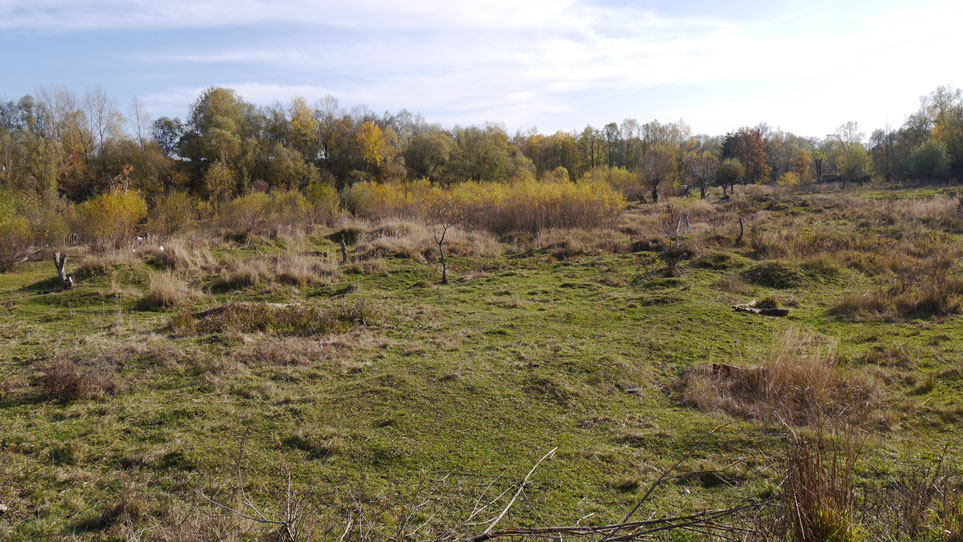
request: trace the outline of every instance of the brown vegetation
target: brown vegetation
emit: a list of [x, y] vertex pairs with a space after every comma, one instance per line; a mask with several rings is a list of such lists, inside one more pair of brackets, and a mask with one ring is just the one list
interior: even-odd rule
[[113, 393], [119, 389], [119, 382], [113, 371], [105, 367], [82, 369], [72, 360], [64, 356], [58, 356], [46, 364], [43, 370], [42, 382], [43, 390], [48, 397], [63, 401], [84, 398], [94, 398]]
[[141, 302], [141, 306], [148, 309], [166, 308], [185, 305], [191, 303], [199, 297], [199, 293], [191, 289], [179, 278], [171, 272], [151, 273], [148, 292]]
[[790, 327], [780, 338], [768, 359], [763, 364], [742, 366], [724, 365], [702, 366], [688, 371], [679, 382], [683, 401], [704, 410], [719, 410], [734, 416], [763, 420], [777, 420], [794, 424], [810, 424], [829, 417], [864, 417], [879, 404], [878, 392], [871, 381], [846, 372], [838, 366], [835, 344], [811, 333]]
[[280, 335], [308, 336], [343, 332], [352, 327], [372, 325], [378, 321], [378, 315], [370, 306], [362, 302], [357, 302], [331, 308], [317, 307], [298, 304], [234, 303], [219, 306], [196, 314], [180, 313], [172, 318], [170, 328], [177, 334], [202, 333], [212, 333], [230, 331], [245, 333], [255, 333], [259, 332]]

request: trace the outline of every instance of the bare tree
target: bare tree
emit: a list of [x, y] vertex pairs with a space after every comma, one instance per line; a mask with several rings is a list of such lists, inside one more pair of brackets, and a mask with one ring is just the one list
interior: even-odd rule
[[108, 95], [104, 89], [98, 85], [92, 89], [88, 89], [85, 93], [83, 101], [83, 107], [89, 126], [90, 132], [94, 135], [97, 148], [101, 153], [105, 141], [121, 133], [124, 119], [122, 114], [118, 111], [114, 102]]
[[448, 284], [447, 271], [447, 264], [444, 249], [447, 233], [451, 228], [463, 221], [463, 214], [457, 201], [449, 194], [439, 190], [429, 197], [427, 203], [428, 215], [432, 225], [432, 233], [439, 250], [439, 256], [442, 267], [442, 277], [441, 284]]
[[146, 143], [146, 139], [150, 136], [150, 132], [152, 127], [152, 121], [150, 117], [150, 113], [146, 110], [143, 103], [135, 95], [132, 99], [129, 105], [128, 110], [130, 117], [130, 121], [141, 149], [144, 150]]
[[718, 159], [711, 154], [705, 153], [686, 161], [686, 172], [690, 183], [699, 186], [701, 199], [705, 199], [707, 187], [715, 178], [719, 163]]
[[642, 159], [642, 174], [644, 181], [651, 191], [652, 203], [658, 203], [658, 193], [659, 185], [667, 181], [671, 180], [677, 169], [677, 163], [675, 154], [671, 149], [664, 146], [657, 146], [649, 150]]

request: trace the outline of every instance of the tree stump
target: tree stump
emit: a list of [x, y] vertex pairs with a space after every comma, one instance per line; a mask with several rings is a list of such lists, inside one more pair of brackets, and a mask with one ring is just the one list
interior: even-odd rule
[[59, 252], [55, 252], [54, 257], [54, 261], [61, 283], [61, 287], [65, 289], [73, 288], [74, 282], [71, 275], [67, 275], [65, 271], [65, 265], [68, 258], [66, 254], [62, 254]]

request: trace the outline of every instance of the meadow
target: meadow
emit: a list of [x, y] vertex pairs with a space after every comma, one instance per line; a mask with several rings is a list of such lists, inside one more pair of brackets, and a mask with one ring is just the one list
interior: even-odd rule
[[[468, 183], [447, 191], [414, 184], [380, 193], [359, 183], [345, 196], [351, 215], [311, 210], [311, 220], [282, 220], [283, 199], [247, 195], [205, 223], [120, 248], [92, 243], [62, 247], [75, 286], [62, 290], [49, 249], [0, 277], [0, 536], [4, 540], [454, 540], [490, 531], [617, 523], [641, 502], [635, 520], [669, 517], [762, 503], [730, 516], [650, 534], [668, 539], [963, 540], [963, 502], [959, 464], [963, 410], [963, 269], [963, 211], [955, 189], [740, 186], [730, 197], [666, 194], [656, 203], [628, 205], [573, 182], [537, 192], [546, 198], [534, 206], [524, 194], [502, 194], [481, 183]], [[787, 309], [784, 317], [733, 310], [752, 301], [755, 307]], [[441, 284], [440, 248], [445, 254], [449, 284]], [[560, 540], [562, 534], [523, 532], [532, 538]], [[454, 224], [439, 243], [439, 225]]]

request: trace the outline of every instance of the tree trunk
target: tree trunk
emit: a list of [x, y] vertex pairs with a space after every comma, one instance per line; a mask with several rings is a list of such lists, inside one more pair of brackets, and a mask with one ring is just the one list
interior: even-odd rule
[[61, 283], [61, 287], [65, 289], [71, 288], [73, 285], [73, 281], [72, 276], [65, 274], [65, 266], [67, 259], [67, 255], [56, 252], [54, 255], [54, 261]]
[[448, 284], [447, 273], [447, 267], [444, 252], [443, 246], [444, 242], [442, 241], [438, 243], [439, 249], [440, 261], [442, 265], [442, 277], [441, 284], [446, 285]]

